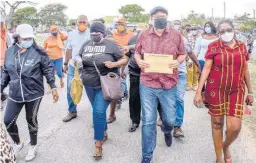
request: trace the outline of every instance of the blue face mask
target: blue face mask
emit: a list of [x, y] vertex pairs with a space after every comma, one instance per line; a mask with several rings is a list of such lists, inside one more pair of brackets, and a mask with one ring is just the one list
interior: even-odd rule
[[33, 40], [29, 40], [31, 41], [21, 41], [20, 45], [22, 48], [26, 48], [27, 49], [31, 47], [33, 43]]

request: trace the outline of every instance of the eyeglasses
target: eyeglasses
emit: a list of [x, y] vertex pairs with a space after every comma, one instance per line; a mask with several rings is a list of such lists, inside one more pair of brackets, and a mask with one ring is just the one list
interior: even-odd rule
[[197, 31], [197, 29], [189, 29], [192, 31]]
[[84, 21], [79, 21], [78, 24], [86, 24], [88, 22]]
[[222, 30], [218, 32], [221, 34], [225, 34], [226, 32], [229, 33], [233, 32], [233, 29], [225, 29], [227, 30]]
[[30, 41], [34, 38], [22, 38], [22, 40], [26, 41]]

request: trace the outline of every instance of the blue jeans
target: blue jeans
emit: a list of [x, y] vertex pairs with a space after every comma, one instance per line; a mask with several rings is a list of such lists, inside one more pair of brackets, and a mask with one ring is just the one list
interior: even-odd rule
[[103, 97], [102, 89], [99, 87], [85, 87], [86, 92], [93, 109], [93, 116], [94, 134], [94, 139], [97, 141], [103, 141], [104, 137], [104, 131], [108, 130], [107, 129], [106, 116], [106, 112], [110, 102], [105, 100]]
[[126, 78], [121, 78], [122, 84], [122, 88], [124, 92], [124, 95], [128, 95], [128, 91], [127, 86]]
[[74, 104], [72, 98], [70, 94], [71, 86], [71, 82], [74, 77], [75, 67], [70, 65], [69, 65], [68, 69], [67, 80], [67, 94], [68, 108], [69, 106], [68, 111], [71, 112], [76, 112], [77, 105]]
[[175, 124], [176, 112], [176, 108], [175, 104], [176, 100], [176, 93], [177, 89], [178, 88], [174, 87], [170, 89], [156, 89], [148, 87], [142, 84], [140, 84], [140, 95], [141, 99], [142, 115], [142, 152], [143, 158], [147, 158], [152, 159], [154, 148], [155, 150], [156, 142], [156, 136], [157, 132], [156, 128], [157, 114], [157, 107], [159, 102], [160, 102], [162, 109], [162, 118], [163, 124], [161, 127], [162, 131], [166, 134], [172, 133], [171, 132]]
[[51, 60], [55, 68], [55, 70], [57, 74], [57, 75], [59, 78], [63, 78], [62, 66], [63, 64], [63, 58], [59, 58], [61, 59]]
[[[204, 67], [205, 61], [201, 60], [200, 60], [199, 61], [200, 66], [202, 72]], [[205, 85], [204, 84], [202, 91], [203, 93], [205, 89]], [[199, 75], [199, 79], [200, 81], [200, 77]]]
[[184, 97], [186, 90], [187, 74], [185, 73], [180, 73], [179, 75], [177, 87], [176, 104], [176, 118], [175, 127], [181, 127], [183, 123], [184, 113]]

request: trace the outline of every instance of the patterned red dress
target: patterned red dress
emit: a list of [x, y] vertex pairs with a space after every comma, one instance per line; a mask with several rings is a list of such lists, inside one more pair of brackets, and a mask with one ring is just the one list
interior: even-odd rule
[[245, 66], [246, 62], [249, 58], [245, 44], [240, 41], [236, 40], [236, 44], [233, 49], [226, 45], [219, 39], [209, 45], [205, 58], [213, 60], [213, 64], [209, 75], [207, 81], [205, 93], [205, 100], [204, 102], [209, 111], [208, 113], [213, 116], [219, 116], [224, 115], [237, 117], [242, 119], [243, 113], [244, 102], [245, 90], [245, 82], [244, 78]]

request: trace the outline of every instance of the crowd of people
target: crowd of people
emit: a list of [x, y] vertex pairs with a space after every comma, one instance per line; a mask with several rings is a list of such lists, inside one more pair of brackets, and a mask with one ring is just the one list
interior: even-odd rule
[[[135, 32], [127, 30], [126, 21], [123, 17], [117, 20], [114, 31], [107, 30], [102, 19], [98, 19], [89, 24], [88, 18], [84, 15], [78, 16], [76, 27], [67, 36], [55, 25], [50, 26], [49, 30], [51, 35], [46, 38], [42, 47], [37, 45], [32, 26], [27, 24], [21, 24], [17, 26], [13, 45], [7, 48], [7, 41], [1, 48], [1, 98], [5, 87], [9, 87], [8, 101], [5, 110], [4, 123], [9, 134], [13, 141], [12, 147], [15, 155], [23, 148], [24, 144], [20, 140], [16, 121], [24, 105], [30, 136], [30, 145], [25, 160], [32, 161], [36, 156], [38, 125], [37, 116], [44, 93], [44, 76], [53, 95], [53, 102], [57, 102], [59, 98], [55, 83], [55, 72], [60, 79], [60, 85], [62, 89], [65, 84], [63, 72], [67, 74], [67, 93], [68, 113], [62, 120], [67, 123], [78, 116], [77, 105], [73, 100], [71, 93], [72, 81], [75, 75], [76, 70], [79, 69], [80, 77], [92, 107], [93, 126], [94, 130], [95, 150], [93, 156], [96, 160], [102, 159], [104, 142], [108, 140], [107, 126], [116, 120], [115, 110], [121, 106], [123, 100], [129, 99], [129, 110], [131, 122], [128, 131], [134, 133], [142, 122], [142, 163], [150, 163], [156, 146], [156, 127], [160, 125], [167, 146], [171, 147], [173, 138], [181, 138], [185, 135], [182, 129], [184, 114], [184, 101], [185, 91], [195, 90], [194, 104], [198, 107], [207, 107], [211, 116], [212, 133], [216, 156], [216, 162], [221, 163], [223, 154], [226, 163], [232, 163], [229, 147], [239, 135], [241, 127], [244, 105], [252, 105], [254, 99], [247, 62], [250, 58], [247, 43], [238, 29], [234, 27], [232, 21], [224, 19], [216, 26], [211, 22], [206, 22], [201, 33], [195, 24], [182, 26], [181, 21], [177, 20], [171, 24], [167, 22], [168, 12], [164, 7], [158, 6], [150, 11], [149, 26], [138, 27]], [[173, 60], [168, 67], [173, 70], [173, 74], [161, 73], [152, 73], [144, 71], [152, 66], [143, 58], [147, 54], [163, 54], [172, 55]], [[106, 99], [106, 93], [102, 86], [104, 81], [102, 77], [112, 74], [119, 76], [124, 98], [118, 99]], [[223, 128], [225, 117], [227, 127], [225, 140], [223, 140]], [[130, 85], [129, 92], [126, 82], [128, 74]], [[110, 105], [110, 114], [108, 119], [106, 113]], [[9, 161], [15, 162], [15, 157], [11, 156]], [[1, 36], [3, 41], [6, 38], [2, 31]], [[64, 44], [65, 39], [67, 43], [66, 50]]]

